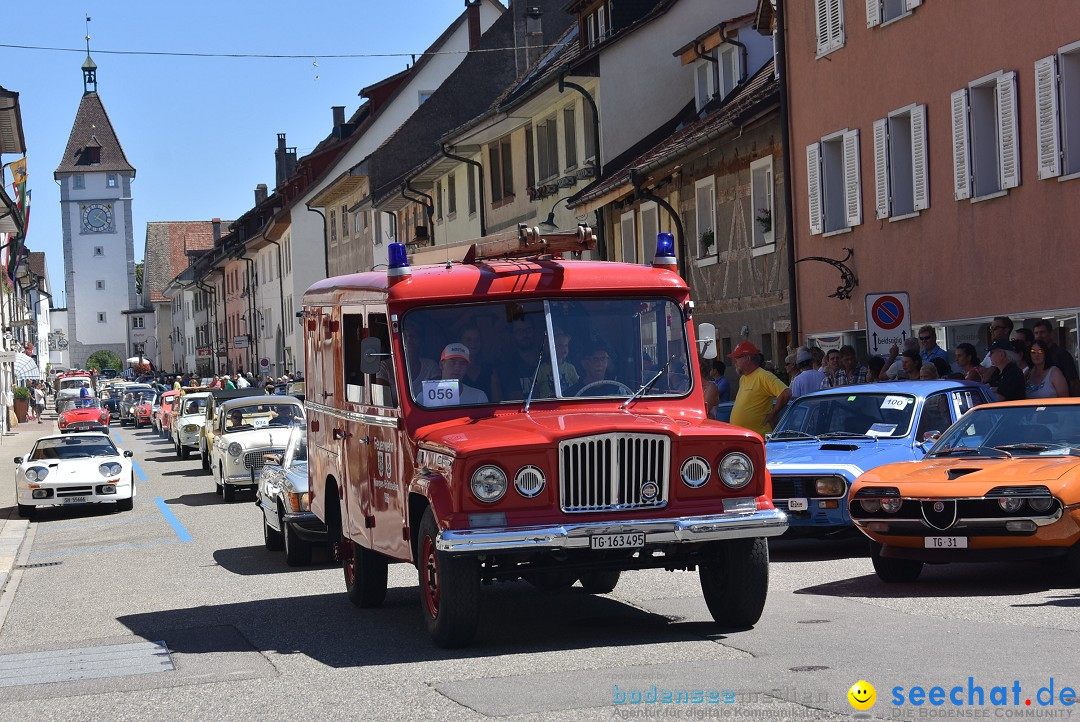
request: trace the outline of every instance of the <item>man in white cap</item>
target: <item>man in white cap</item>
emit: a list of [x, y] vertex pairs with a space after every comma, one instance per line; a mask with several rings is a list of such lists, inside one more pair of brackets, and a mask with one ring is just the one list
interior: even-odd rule
[[800, 347], [795, 354], [795, 366], [799, 371], [790, 385], [792, 399], [798, 398], [808, 393], [822, 389], [827, 383], [827, 378], [824, 372], [813, 368], [813, 357], [810, 351], [804, 347]]
[[469, 386], [461, 382], [469, 366], [470, 357], [468, 348], [462, 343], [451, 343], [444, 347], [439, 362], [442, 380], [457, 380], [457, 403], [464, 405], [488, 403], [488, 397], [484, 392]]

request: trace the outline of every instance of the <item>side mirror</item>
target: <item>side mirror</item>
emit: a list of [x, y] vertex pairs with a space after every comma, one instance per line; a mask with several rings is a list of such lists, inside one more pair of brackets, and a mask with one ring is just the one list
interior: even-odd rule
[[927, 444], [931, 444], [937, 441], [941, 437], [941, 432], [937, 430], [930, 430], [925, 432], [924, 433], [922, 442]]
[[122, 453], [125, 458], [129, 458], [133, 457], [134, 453], [130, 450], [126, 450]]
[[382, 359], [391, 357], [391, 354], [384, 351], [382, 347], [382, 343], [380, 339], [376, 337], [367, 337], [361, 343], [361, 356], [360, 369], [363, 374], [378, 374], [382, 363]]
[[715, 325], [708, 323], [701, 323], [698, 328], [697, 341], [699, 348], [699, 352], [702, 358], [709, 360], [717, 358], [716, 338]]
[[22, 464], [23, 462], [23, 457], [15, 457], [14, 459], [14, 463], [17, 464]]
[[282, 454], [264, 454], [263, 457], [265, 463], [269, 465], [282, 466], [284, 458]]

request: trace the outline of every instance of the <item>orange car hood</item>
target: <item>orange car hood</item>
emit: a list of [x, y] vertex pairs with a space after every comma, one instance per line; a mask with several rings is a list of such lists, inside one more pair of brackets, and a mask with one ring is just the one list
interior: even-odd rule
[[[1028, 457], [1009, 459], [988, 459], [952, 458], [886, 465], [862, 475], [857, 481], [858, 485], [896, 485], [904, 496], [972, 495], [977, 497], [997, 486], [1027, 485], [1042, 484], [1053, 490], [1066, 486], [1080, 469], [1080, 457]], [[950, 479], [950, 471], [955, 478]]]

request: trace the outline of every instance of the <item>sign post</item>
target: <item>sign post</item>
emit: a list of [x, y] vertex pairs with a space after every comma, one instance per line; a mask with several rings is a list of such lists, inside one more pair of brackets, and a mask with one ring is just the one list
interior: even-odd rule
[[887, 356], [889, 348], [894, 344], [902, 349], [905, 341], [912, 335], [911, 329], [909, 297], [905, 291], [877, 294], [867, 294], [865, 298], [867, 323], [867, 342], [872, 355]]

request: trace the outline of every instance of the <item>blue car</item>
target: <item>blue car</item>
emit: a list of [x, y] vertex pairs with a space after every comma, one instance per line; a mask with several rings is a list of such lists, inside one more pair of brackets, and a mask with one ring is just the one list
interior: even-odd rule
[[852, 526], [845, 501], [852, 482], [864, 472], [887, 463], [920, 460], [936, 438], [971, 407], [994, 400], [990, 389], [983, 384], [966, 381], [939, 380], [882, 383], [840, 387], [807, 394], [791, 402], [774, 431], [766, 437], [766, 462], [772, 478], [774, 505], [787, 513], [791, 531], [828, 533]]

